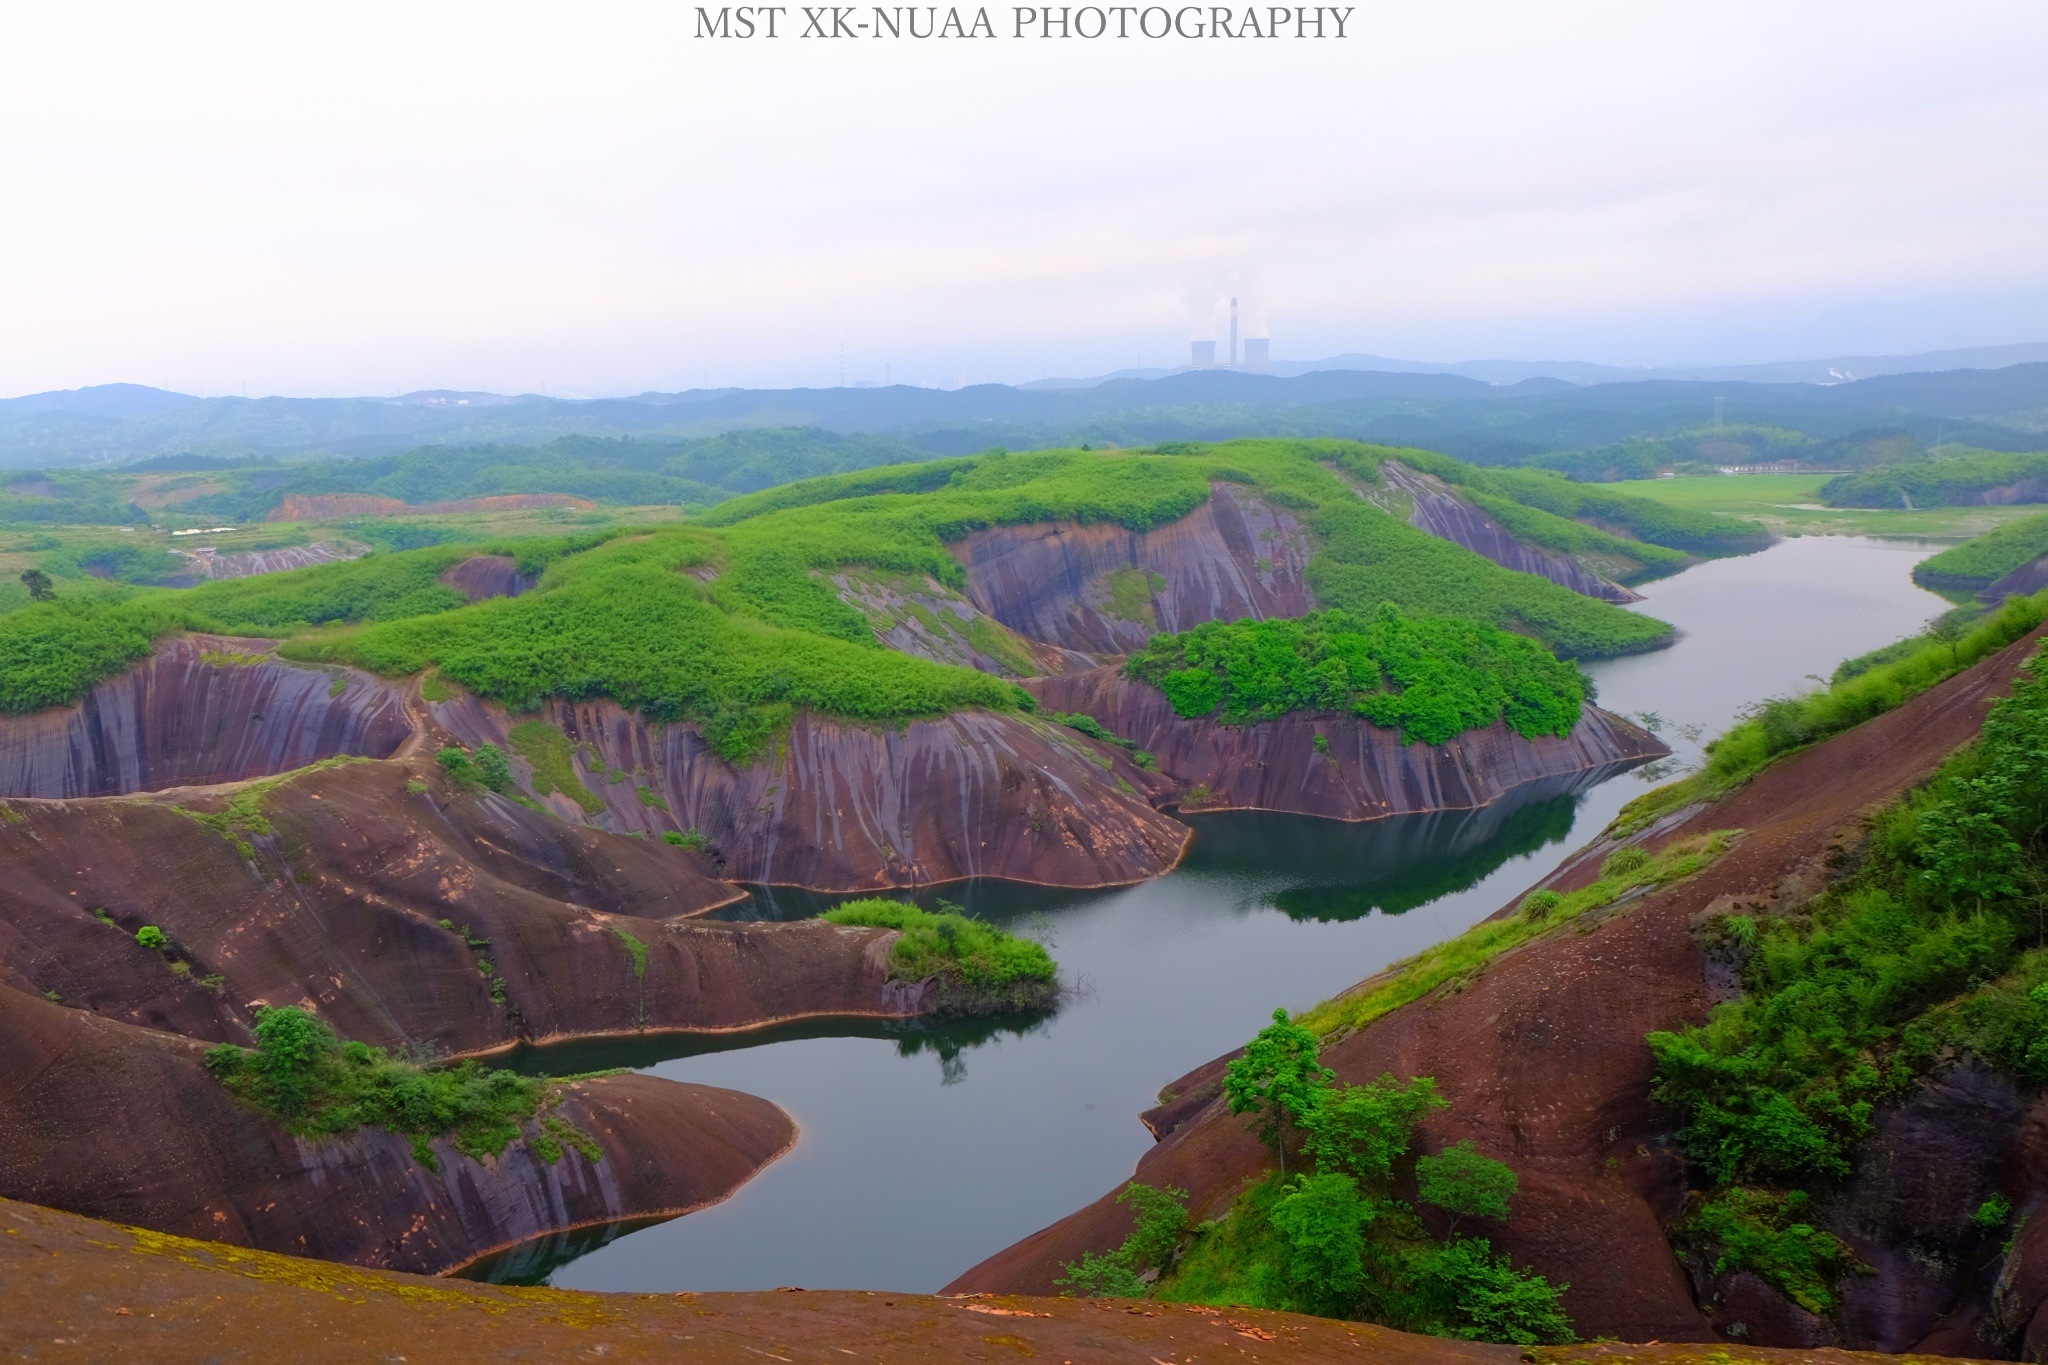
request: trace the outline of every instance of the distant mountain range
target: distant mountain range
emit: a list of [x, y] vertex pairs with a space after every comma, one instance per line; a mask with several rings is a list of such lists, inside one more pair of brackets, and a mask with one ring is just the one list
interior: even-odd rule
[[[887, 433], [934, 455], [1078, 443], [1131, 445], [1255, 435], [1338, 436], [1431, 448], [1485, 462], [1519, 462], [1545, 452], [1582, 450], [1715, 427], [1781, 428], [1821, 442], [1875, 429], [1896, 430], [1923, 445], [1946, 439], [2006, 451], [2048, 446], [2048, 345], [1945, 352], [1916, 358], [1852, 358], [1674, 374], [1591, 366], [1485, 362], [1424, 370], [1360, 355], [1277, 369], [1303, 373], [1256, 375], [1218, 369], [1021, 386], [979, 385], [952, 391], [909, 387], [694, 391], [594, 400], [434, 391], [389, 398], [202, 398], [120, 383], [0, 400], [0, 468], [57, 468], [165, 459], [180, 463], [374, 455], [438, 444], [538, 445], [567, 435], [677, 440], [761, 427], [815, 427], [838, 433]], [[1873, 376], [1824, 382], [1815, 375], [1850, 373], [1860, 364]], [[1994, 366], [2017, 353], [2040, 358]]]
[[[1660, 367], [1623, 367], [1576, 361], [1471, 360], [1452, 363], [1406, 360], [1355, 352], [1313, 361], [1274, 361], [1269, 372], [1286, 378], [1330, 369], [1456, 375], [1502, 386], [1534, 378], [1556, 379], [1579, 385], [1656, 380], [1833, 384], [1899, 373], [2001, 368], [2026, 363], [2048, 362], [2048, 341], [1890, 356], [1853, 356], [1732, 366]], [[1181, 371], [1166, 369], [1127, 369], [1092, 378], [1038, 380], [1019, 386], [1027, 389], [1089, 387], [1113, 379], [1158, 379]]]

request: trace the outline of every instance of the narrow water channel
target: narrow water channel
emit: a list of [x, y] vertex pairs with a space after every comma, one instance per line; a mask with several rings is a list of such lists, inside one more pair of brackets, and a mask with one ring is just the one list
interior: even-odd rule
[[[972, 912], [1046, 938], [1077, 996], [1049, 1018], [951, 1028], [814, 1026], [720, 1043], [671, 1039], [572, 1046], [527, 1054], [521, 1066], [561, 1073], [619, 1064], [765, 1096], [787, 1108], [802, 1130], [797, 1147], [720, 1206], [651, 1226], [586, 1230], [523, 1247], [475, 1270], [481, 1278], [607, 1291], [752, 1290], [786, 1285], [931, 1292], [979, 1260], [1088, 1202], [1123, 1180], [1152, 1140], [1137, 1118], [1166, 1083], [1246, 1040], [1278, 1006], [1301, 1009], [1415, 951], [1460, 932], [1508, 902], [1601, 828], [1646, 783], [1640, 771], [1574, 789], [1530, 792], [1486, 811], [1356, 825], [1256, 813], [1192, 818], [1198, 837], [1184, 866], [1163, 879], [1118, 891], [1077, 893], [979, 883], [940, 889]], [[1698, 752], [1679, 732], [1717, 734], [1748, 701], [1808, 689], [1843, 660], [1913, 632], [1946, 604], [1910, 583], [1909, 569], [1937, 546], [1850, 538], [1799, 538], [1744, 558], [1707, 563], [1645, 588], [1642, 610], [1678, 625], [1684, 635], [1671, 650], [1589, 666], [1607, 709], [1658, 714], [1681, 760]], [[747, 913], [789, 918], [818, 908], [809, 897], [761, 893]]]

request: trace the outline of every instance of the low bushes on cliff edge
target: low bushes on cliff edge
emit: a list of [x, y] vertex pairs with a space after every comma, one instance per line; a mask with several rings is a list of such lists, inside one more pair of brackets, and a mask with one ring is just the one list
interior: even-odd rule
[[1055, 1002], [1058, 989], [1056, 965], [1042, 944], [1001, 931], [983, 921], [952, 912], [930, 912], [907, 903], [878, 899], [853, 901], [826, 912], [822, 918], [838, 925], [891, 928], [901, 933], [891, 952], [889, 978], [907, 982], [936, 981], [942, 1010], [980, 1012], [1043, 1007]]
[[235, 1097], [302, 1137], [340, 1137], [366, 1126], [382, 1127], [408, 1138], [415, 1158], [431, 1169], [439, 1169], [431, 1141], [445, 1136], [461, 1154], [475, 1158], [500, 1155], [513, 1141], [522, 1141], [551, 1165], [570, 1147], [594, 1161], [604, 1156], [595, 1139], [549, 1112], [559, 1103], [560, 1094], [549, 1082], [467, 1061], [443, 1068], [426, 1068], [392, 1058], [383, 1050], [352, 1041], [343, 1044], [326, 1024], [298, 1007], [259, 1008], [253, 1028], [259, 1045], [253, 1050], [226, 1043], [207, 1050], [205, 1066]]
[[1453, 618], [1413, 619], [1386, 602], [1368, 616], [1335, 609], [1298, 618], [1205, 623], [1175, 635], [1157, 635], [1126, 664], [1126, 675], [1163, 690], [1179, 716], [1197, 718], [1219, 712], [1225, 724], [1249, 724], [1304, 710], [1349, 711], [1383, 727], [1402, 729], [1404, 740], [1441, 745], [1463, 731], [1502, 722], [1525, 737], [1568, 734], [1579, 719], [1587, 686], [1575, 666], [1559, 661], [1535, 641], [1480, 623]]
[[[1808, 1310], [1824, 1314], [1836, 1304], [1835, 1281], [1858, 1262], [1805, 1212], [1811, 1190], [1825, 1191], [1855, 1171], [1878, 1109], [1901, 1102], [1936, 1069], [1969, 1057], [2029, 1088], [2048, 1084], [2048, 697], [2040, 655], [2007, 698], [1993, 705], [1978, 744], [1953, 756], [1930, 784], [1898, 801], [1874, 820], [1867, 858], [1857, 872], [1790, 916], [1726, 915], [1708, 927], [1718, 951], [1739, 966], [1745, 994], [1716, 1008], [1707, 1025], [1648, 1037], [1657, 1061], [1656, 1097], [1679, 1114], [1687, 1154], [1711, 1192], [1677, 1235], [1681, 1247], [1710, 1260], [1713, 1270], [1755, 1270]], [[1997, 1191], [1988, 1186], [1965, 1193], [1956, 1221]]]
[[[1563, 1289], [1497, 1255], [1486, 1238], [1455, 1235], [1464, 1220], [1505, 1221], [1518, 1184], [1511, 1170], [1461, 1141], [1432, 1156], [1415, 1152], [1417, 1123], [1428, 1111], [1447, 1107], [1430, 1077], [1398, 1081], [1390, 1073], [1365, 1086], [1341, 1085], [1319, 1061], [1317, 1037], [1278, 1012], [1228, 1068], [1224, 1091], [1233, 1113], [1249, 1114], [1280, 1168], [1240, 1196], [1224, 1219], [1190, 1229], [1183, 1191], [1130, 1184], [1118, 1199], [1133, 1206], [1136, 1228], [1120, 1246], [1064, 1266], [1069, 1291], [1221, 1306], [1247, 1305], [1361, 1320], [1441, 1336], [1527, 1345], [1575, 1339], [1559, 1300]], [[1444, 1239], [1433, 1235], [1415, 1205], [1438, 1208], [1450, 1224]]]
[[1920, 562], [1913, 570], [1914, 581], [1928, 588], [1975, 591], [1983, 589], [2048, 551], [2048, 513], [2009, 522], [1983, 535], [1959, 544]]

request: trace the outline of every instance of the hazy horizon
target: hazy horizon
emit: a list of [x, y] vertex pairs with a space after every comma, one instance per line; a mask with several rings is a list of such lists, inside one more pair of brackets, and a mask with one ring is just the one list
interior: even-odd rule
[[1545, 9], [1475, 1], [1411, 13], [1361, 9], [1343, 41], [1096, 43], [724, 42], [691, 37], [691, 8], [632, 3], [571, 13], [534, 5], [358, 6], [339, 19], [248, 4], [186, 10], [90, 3], [11, 16], [0, 52], [0, 179], [10, 190], [0, 222], [0, 395], [130, 381], [193, 394], [388, 395], [438, 389], [580, 397], [724, 387], [1003, 383], [1174, 366], [1234, 291], [1249, 334], [1271, 331], [1276, 357], [1525, 357], [1643, 368], [1747, 364], [2032, 342], [2048, 336], [2048, 245], [2035, 227], [2048, 203], [2048, 80], [2032, 57], [2048, 38], [2048, 11], [2022, 4], [1730, 6], [1687, 12], [1593, 3]]

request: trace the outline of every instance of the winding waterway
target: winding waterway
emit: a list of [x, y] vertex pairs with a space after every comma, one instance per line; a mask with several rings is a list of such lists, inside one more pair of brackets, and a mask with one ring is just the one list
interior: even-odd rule
[[[619, 1064], [762, 1095], [786, 1107], [802, 1129], [797, 1147], [721, 1205], [649, 1227], [592, 1229], [523, 1247], [475, 1270], [486, 1278], [610, 1291], [749, 1290], [787, 1285], [931, 1292], [980, 1259], [1089, 1202], [1124, 1179], [1153, 1139], [1136, 1118], [1164, 1084], [1246, 1040], [1279, 1005], [1298, 1010], [1493, 913], [1587, 840], [1646, 785], [1641, 770], [1576, 791], [1531, 792], [1483, 812], [1414, 817], [1353, 826], [1300, 817], [1248, 814], [1191, 817], [1198, 836], [1183, 867], [1152, 883], [1104, 892], [1063, 892], [987, 883], [940, 889], [972, 912], [1046, 938], [1078, 995], [1051, 1017], [1004, 1027], [901, 1028], [825, 1025], [751, 1036], [742, 1044], [666, 1039], [549, 1049], [520, 1064], [557, 1073]], [[1865, 539], [1800, 537], [1745, 558], [1710, 562], [1645, 588], [1642, 610], [1678, 625], [1683, 637], [1670, 650], [1588, 666], [1608, 710], [1656, 713], [1681, 761], [1698, 754], [1685, 734], [1717, 734], [1748, 701], [1810, 688], [1841, 660], [1912, 633], [1946, 604], [1910, 583], [1910, 567], [1937, 546]], [[746, 913], [783, 918], [816, 910], [810, 897], [761, 893]]]

